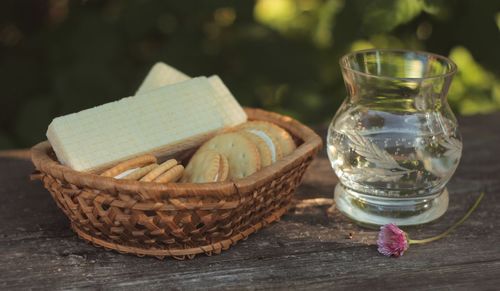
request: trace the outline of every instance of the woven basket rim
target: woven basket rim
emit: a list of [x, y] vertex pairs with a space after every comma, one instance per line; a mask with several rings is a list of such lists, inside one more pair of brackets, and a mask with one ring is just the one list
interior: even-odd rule
[[273, 164], [264, 168], [249, 176], [232, 182], [206, 183], [197, 184], [193, 183], [169, 183], [165, 184], [157, 183], [115, 179], [111, 177], [104, 177], [91, 173], [79, 172], [61, 164], [48, 155], [52, 148], [48, 141], [44, 141], [32, 147], [31, 152], [32, 162], [39, 171], [50, 175], [57, 179], [82, 187], [86, 187], [111, 193], [128, 192], [142, 193], [145, 199], [187, 196], [230, 196], [236, 194], [241, 190], [258, 187], [277, 177], [283, 172], [291, 169], [298, 165], [307, 157], [309, 153], [318, 151], [322, 144], [321, 138], [311, 129], [293, 118], [260, 109], [250, 108], [244, 108], [250, 120], [260, 120], [274, 123], [284, 128], [294, 136], [303, 141], [294, 152]]

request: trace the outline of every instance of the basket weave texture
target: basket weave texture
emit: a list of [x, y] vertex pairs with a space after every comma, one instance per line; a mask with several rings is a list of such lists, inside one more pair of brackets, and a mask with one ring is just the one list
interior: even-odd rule
[[279, 219], [288, 210], [294, 190], [299, 186], [304, 173], [322, 144], [320, 137], [310, 129], [292, 118], [257, 109], [245, 108], [250, 120], [262, 120], [275, 123], [290, 132], [299, 145], [294, 152], [273, 164], [248, 177], [232, 182], [198, 184], [182, 183], [164, 184], [115, 179], [88, 173], [77, 172], [57, 162], [49, 143], [45, 141], [32, 148], [32, 160], [40, 174], [39, 177], [58, 205], [70, 220], [72, 229], [83, 239], [97, 246], [142, 256], [153, 256], [160, 258], [171, 256], [177, 259], [193, 258], [197, 254], [204, 253], [208, 255], [217, 254], [268, 224]]

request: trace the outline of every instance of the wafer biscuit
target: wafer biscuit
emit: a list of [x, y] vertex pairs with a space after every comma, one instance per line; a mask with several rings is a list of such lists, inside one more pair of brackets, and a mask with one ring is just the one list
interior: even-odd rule
[[[213, 75], [208, 78], [208, 80], [216, 93], [214, 96], [213, 100], [218, 103], [220, 108], [225, 108], [220, 112], [225, 124], [235, 125], [247, 121], [247, 115], [226, 86], [222, 81], [219, 76]], [[188, 80], [190, 79], [190, 77], [174, 68], [162, 62], [157, 62], [151, 69], [135, 95], [146, 92], [165, 86]]]
[[[160, 155], [174, 154], [187, 149], [195, 142], [203, 140], [208, 136], [221, 129], [237, 125], [234, 119], [227, 116], [227, 111], [234, 111], [216, 98], [217, 93], [207, 78], [199, 77], [182, 82], [166, 86], [134, 96], [57, 118], [52, 121], [47, 131], [47, 136], [60, 162], [77, 171], [98, 171], [116, 163], [141, 154], [153, 152]], [[247, 119], [245, 114], [240, 120]], [[190, 117], [186, 123], [186, 116]]]
[[190, 79], [190, 77], [163, 62], [158, 62], [151, 68], [146, 77], [137, 91], [135, 95], [139, 94], [156, 89], [160, 87], [180, 82], [185, 81]]

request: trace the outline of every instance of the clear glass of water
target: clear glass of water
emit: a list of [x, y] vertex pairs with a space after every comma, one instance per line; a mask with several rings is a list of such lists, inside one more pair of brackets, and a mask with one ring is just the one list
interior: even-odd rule
[[379, 225], [390, 223], [401, 225], [414, 225], [429, 222], [443, 215], [448, 206], [448, 193], [445, 186], [453, 174], [461, 158], [462, 144], [456, 119], [447, 102], [446, 96], [457, 67], [451, 60], [431, 53], [401, 50], [385, 50], [373, 49], [348, 54], [339, 59], [348, 95], [330, 124], [327, 139], [327, 151], [332, 166], [339, 180], [335, 190], [335, 199], [338, 210], [363, 225]]

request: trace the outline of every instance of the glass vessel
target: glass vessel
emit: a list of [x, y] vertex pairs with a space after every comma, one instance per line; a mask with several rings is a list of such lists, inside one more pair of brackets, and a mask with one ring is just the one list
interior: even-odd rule
[[444, 214], [448, 206], [448, 193], [445, 187], [453, 174], [460, 160], [462, 149], [461, 137], [457, 128], [457, 121], [447, 102], [446, 96], [457, 67], [451, 60], [441, 56], [424, 52], [397, 50], [381, 50], [376, 49], [350, 53], [339, 59], [348, 95], [330, 124], [327, 139], [327, 151], [332, 166], [340, 181], [335, 188], [335, 199], [338, 210], [359, 223], [367, 225], [379, 225], [390, 223], [401, 225], [414, 225], [432, 221]]

